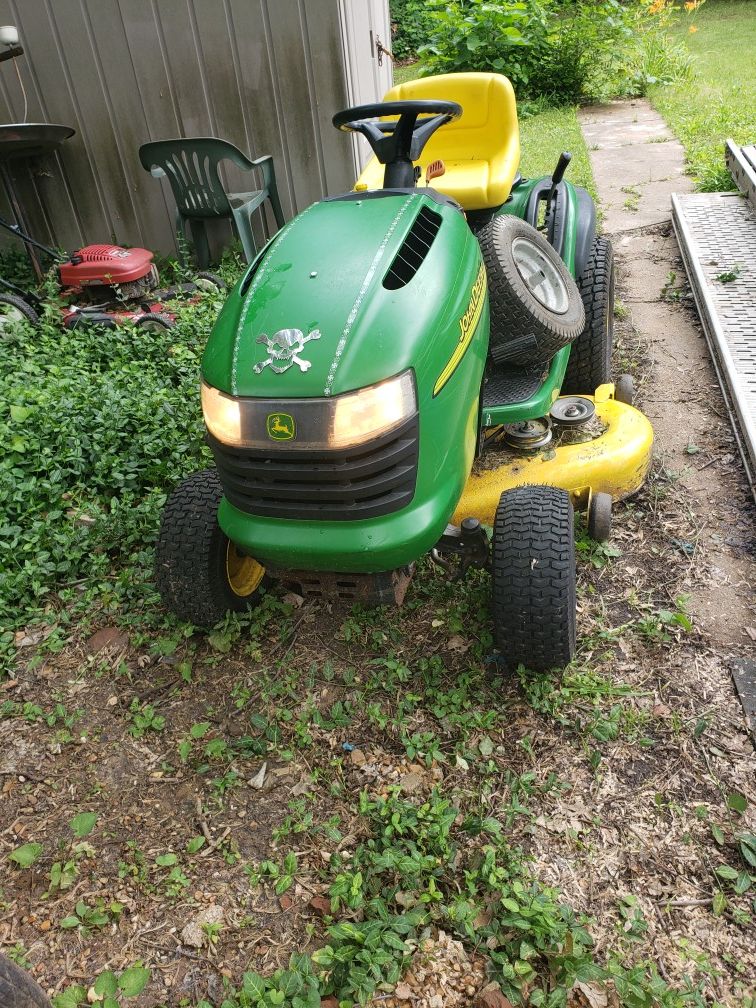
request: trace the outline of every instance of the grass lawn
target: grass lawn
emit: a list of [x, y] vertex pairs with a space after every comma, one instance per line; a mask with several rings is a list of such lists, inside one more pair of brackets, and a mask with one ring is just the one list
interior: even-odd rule
[[560, 151], [570, 151], [574, 156], [567, 173], [567, 179], [574, 184], [585, 186], [595, 197], [592, 175], [587, 148], [578, 123], [575, 107], [568, 106], [547, 110], [520, 120], [521, 146], [522, 150], [521, 170], [524, 175], [532, 177], [550, 174], [555, 167]]
[[727, 137], [741, 143], [756, 142], [756, 81], [754, 55], [756, 51], [756, 0], [708, 0], [694, 19], [699, 31], [689, 34], [687, 20], [682, 23], [679, 32], [694, 59], [692, 80], [678, 86], [656, 89], [650, 97], [685, 146], [691, 171], [700, 190], [711, 191], [732, 188], [732, 182], [724, 166], [723, 144]]

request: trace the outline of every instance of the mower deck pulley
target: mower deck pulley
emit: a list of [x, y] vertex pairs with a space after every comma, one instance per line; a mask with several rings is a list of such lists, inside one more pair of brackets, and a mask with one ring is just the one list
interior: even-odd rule
[[583, 425], [588, 422], [595, 416], [596, 410], [594, 403], [586, 397], [580, 396], [564, 396], [555, 401], [551, 408], [549, 415], [552, 422], [563, 428], [571, 428]]
[[546, 417], [520, 421], [505, 425], [502, 430], [501, 439], [507, 446], [516, 450], [529, 452], [539, 450], [547, 446], [552, 441], [553, 435], [549, 419]]

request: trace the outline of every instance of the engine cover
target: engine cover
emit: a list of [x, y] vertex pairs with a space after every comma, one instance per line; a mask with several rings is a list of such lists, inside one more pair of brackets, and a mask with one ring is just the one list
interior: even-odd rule
[[70, 261], [61, 264], [59, 268], [61, 285], [76, 288], [91, 285], [118, 285], [138, 280], [150, 274], [153, 270], [153, 253], [143, 248], [133, 248], [127, 249], [112, 245], [89, 245], [72, 254]]

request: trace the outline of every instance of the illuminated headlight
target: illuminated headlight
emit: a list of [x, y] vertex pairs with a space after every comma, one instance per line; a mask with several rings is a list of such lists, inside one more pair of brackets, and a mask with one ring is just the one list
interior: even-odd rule
[[328, 445], [335, 448], [346, 447], [359, 444], [377, 437], [402, 423], [414, 414], [416, 407], [414, 384], [411, 371], [407, 371], [396, 377], [352, 393], [333, 398], [333, 418]]
[[232, 445], [242, 445], [241, 406], [241, 400], [223, 393], [202, 381], [201, 386], [201, 400], [204, 419], [209, 432], [218, 440], [224, 443]]
[[372, 386], [338, 396], [323, 398], [278, 400], [232, 397], [210, 386], [203, 381], [201, 389], [203, 414], [209, 433], [219, 441], [230, 446], [270, 449], [272, 443], [283, 449], [340, 449], [357, 446], [389, 432], [411, 418], [417, 409], [413, 372], [409, 370], [397, 376]]

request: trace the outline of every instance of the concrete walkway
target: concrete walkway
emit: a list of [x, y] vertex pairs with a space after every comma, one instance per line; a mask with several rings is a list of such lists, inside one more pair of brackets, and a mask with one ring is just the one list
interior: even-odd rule
[[[613, 240], [618, 268], [618, 297], [629, 310], [630, 330], [624, 336], [632, 343], [639, 338], [647, 349], [648, 367], [641, 389], [641, 406], [654, 424], [656, 436], [657, 482], [655, 494], [671, 486], [671, 501], [654, 502], [657, 521], [665, 522], [672, 543], [680, 536], [680, 512], [687, 511], [684, 550], [691, 552], [689, 576], [668, 590], [690, 592], [692, 611], [722, 653], [736, 659], [753, 653], [756, 618], [753, 607], [755, 576], [753, 508], [720, 392], [692, 301], [686, 295], [685, 275], [671, 224], [670, 193], [691, 191], [691, 181], [684, 173], [684, 152], [656, 111], [646, 101], [636, 100], [583, 109], [580, 115], [604, 216], [603, 229]], [[670, 300], [662, 291], [671, 288], [684, 288]]]

